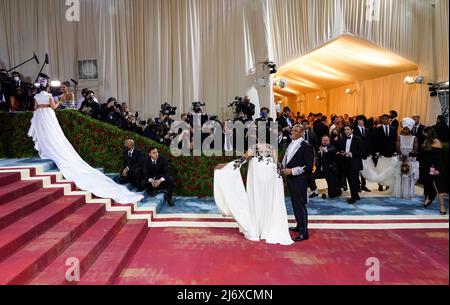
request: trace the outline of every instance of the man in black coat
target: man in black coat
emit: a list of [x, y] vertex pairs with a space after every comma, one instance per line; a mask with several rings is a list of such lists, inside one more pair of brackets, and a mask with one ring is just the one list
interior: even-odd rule
[[290, 116], [291, 112], [290, 108], [288, 107], [284, 107], [282, 115], [277, 119], [277, 120], [279, 127], [281, 127], [283, 135], [283, 138], [286, 138], [288, 144], [291, 142], [290, 135], [293, 126], [295, 125], [293, 121]]
[[144, 160], [142, 187], [147, 190], [148, 194], [152, 197], [159, 190], [166, 190], [167, 192], [165, 198], [165, 200], [171, 207], [174, 206], [173, 197], [174, 189], [175, 187], [174, 182], [170, 174], [170, 170], [169, 163], [164, 157], [160, 156], [157, 147], [152, 147], [149, 152], [149, 157]]
[[398, 118], [397, 120], [398, 115], [397, 111], [393, 110], [391, 110], [390, 113], [390, 121], [391, 119], [390, 125], [394, 128], [396, 133], [398, 133], [400, 124], [399, 123]]
[[413, 136], [417, 137], [419, 144], [419, 150], [421, 150], [423, 143], [424, 145], [425, 140], [425, 136], [423, 132], [426, 127], [426, 126], [421, 123], [421, 119], [420, 115], [415, 115], [411, 118], [415, 121], [415, 126], [413, 127], [412, 134]]
[[297, 223], [297, 227], [290, 230], [294, 231], [300, 234], [293, 241], [300, 242], [309, 239], [308, 224], [308, 215], [306, 206], [308, 198], [307, 199], [308, 176], [312, 174], [314, 158], [313, 148], [303, 139], [304, 128], [299, 125], [295, 125], [291, 132], [291, 137], [292, 141], [288, 148], [282, 163], [283, 167], [283, 172], [287, 177], [287, 182], [291, 195], [295, 216]]
[[328, 117], [320, 114], [319, 118], [314, 122], [313, 127], [313, 131], [317, 137], [318, 141], [321, 141], [322, 137], [326, 135], [330, 135], [330, 131], [328, 125], [326, 124], [327, 118]]
[[[360, 138], [362, 142], [362, 152], [361, 156], [363, 160], [367, 159], [371, 153], [372, 149], [371, 145], [372, 137], [370, 129], [366, 128], [367, 120], [365, 116], [361, 115], [356, 118], [356, 126], [354, 129], [354, 135]], [[365, 178], [361, 174], [360, 179], [360, 191], [371, 192], [367, 187], [367, 183]]]
[[142, 170], [144, 158], [142, 152], [135, 148], [135, 142], [131, 139], [125, 140], [125, 148], [123, 152], [123, 162], [121, 175], [119, 179], [119, 184], [131, 183], [133, 187], [137, 188], [142, 191], [140, 182], [142, 178]]
[[347, 179], [349, 183], [351, 194], [351, 198], [346, 201], [350, 204], [354, 204], [360, 200], [359, 191], [359, 174], [363, 167], [362, 159], [361, 157], [363, 152], [362, 143], [361, 139], [357, 137], [353, 134], [353, 130], [352, 126], [348, 125], [344, 127], [345, 137], [341, 140], [340, 145], [340, 153], [343, 157], [344, 163], [344, 172]]
[[[392, 158], [396, 152], [397, 136], [398, 136], [396, 130], [390, 123], [390, 116], [386, 114], [381, 117], [381, 121], [382, 125], [377, 129], [375, 139], [375, 146], [373, 150], [376, 155], [376, 159], [380, 158], [378, 157]], [[379, 191], [383, 191], [383, 186], [379, 185]]]
[[313, 175], [314, 183], [313, 192], [316, 193], [317, 189], [315, 182], [315, 180], [320, 179], [326, 179], [328, 187], [328, 195], [330, 199], [338, 197], [342, 195], [342, 190], [338, 188], [337, 179], [338, 174], [337, 157], [337, 148], [330, 144], [330, 138], [327, 134], [322, 137], [322, 143], [318, 151], [317, 155], [316, 170]]
[[302, 121], [302, 123], [304, 130], [304, 132], [303, 139], [307, 142], [313, 147], [314, 151], [317, 151], [319, 145], [318, 140], [318, 139], [315, 133], [311, 130], [309, 121], [307, 120]]

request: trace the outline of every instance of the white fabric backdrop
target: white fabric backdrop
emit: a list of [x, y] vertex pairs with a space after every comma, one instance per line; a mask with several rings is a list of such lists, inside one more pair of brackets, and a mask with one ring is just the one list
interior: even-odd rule
[[[66, 6], [64, 0], [0, 0], [0, 65], [8, 68], [30, 57], [33, 50], [43, 59], [44, 52], [49, 52], [51, 64], [44, 71], [55, 78], [66, 80], [77, 76], [77, 59], [98, 59], [100, 80], [82, 82], [79, 87], [93, 87], [101, 97], [117, 96], [121, 101], [128, 102], [132, 111], [140, 111], [147, 115], [156, 115], [161, 102], [169, 102], [181, 108], [179, 113], [189, 110], [192, 101], [200, 99], [207, 102], [209, 113], [225, 114], [227, 104], [237, 95], [251, 94], [257, 100], [260, 96], [262, 106], [271, 105], [271, 88], [254, 88], [254, 77], [260, 74], [261, 66], [255, 65], [269, 57], [281, 65], [310, 51], [346, 32], [354, 33], [419, 64], [421, 73], [431, 79], [448, 80], [448, 0], [375, 0], [374, 20], [367, 20], [367, 1], [357, 0], [119, 0], [81, 0], [81, 22], [68, 23], [65, 19]], [[19, 71], [34, 78], [40, 67], [29, 63]], [[435, 1], [436, 9], [430, 6]]]

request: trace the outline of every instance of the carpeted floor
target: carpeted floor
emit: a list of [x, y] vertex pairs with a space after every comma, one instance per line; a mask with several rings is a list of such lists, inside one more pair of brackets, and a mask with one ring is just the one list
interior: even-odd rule
[[364, 231], [314, 230], [309, 241], [286, 247], [246, 241], [236, 230], [200, 228], [196, 229], [178, 228], [166, 228], [164, 229], [151, 229], [145, 240], [132, 260], [120, 275], [117, 284], [211, 284], [215, 285], [234, 284], [252, 285], [257, 284], [345, 284], [374, 284], [366, 280], [366, 259], [374, 257], [380, 261], [380, 284], [449, 284], [449, 237], [448, 230], [370, 230]]

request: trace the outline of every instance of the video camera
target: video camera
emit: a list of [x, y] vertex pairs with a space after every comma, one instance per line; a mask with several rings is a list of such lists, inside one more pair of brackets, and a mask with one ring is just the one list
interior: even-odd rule
[[171, 116], [176, 115], [176, 113], [177, 107], [173, 107], [167, 103], [165, 103], [161, 105], [161, 112], [162, 114]]
[[202, 112], [202, 108], [200, 108], [206, 106], [206, 103], [202, 102], [193, 102], [192, 105], [193, 105], [193, 109], [194, 113], [200, 113]]
[[232, 108], [234, 108], [235, 119], [239, 118], [239, 116], [242, 112], [249, 120], [255, 113], [255, 105], [251, 103], [249, 99], [246, 96], [245, 98], [237, 96], [233, 102], [227, 107]]

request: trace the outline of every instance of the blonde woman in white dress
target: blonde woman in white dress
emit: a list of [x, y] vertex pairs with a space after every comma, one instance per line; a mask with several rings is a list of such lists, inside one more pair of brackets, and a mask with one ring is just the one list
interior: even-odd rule
[[78, 154], [65, 136], [58, 122], [55, 112], [59, 105], [48, 91], [48, 81], [44, 80], [41, 84], [41, 92], [34, 96], [35, 109], [28, 134], [33, 140], [35, 144], [35, 148], [42, 159], [48, 159], [53, 161], [66, 179], [75, 183], [78, 188], [91, 193], [100, 198], [112, 199], [119, 204], [125, 204], [136, 203], [143, 199], [142, 195], [131, 192], [125, 187], [117, 184], [111, 179], [85, 162]]

